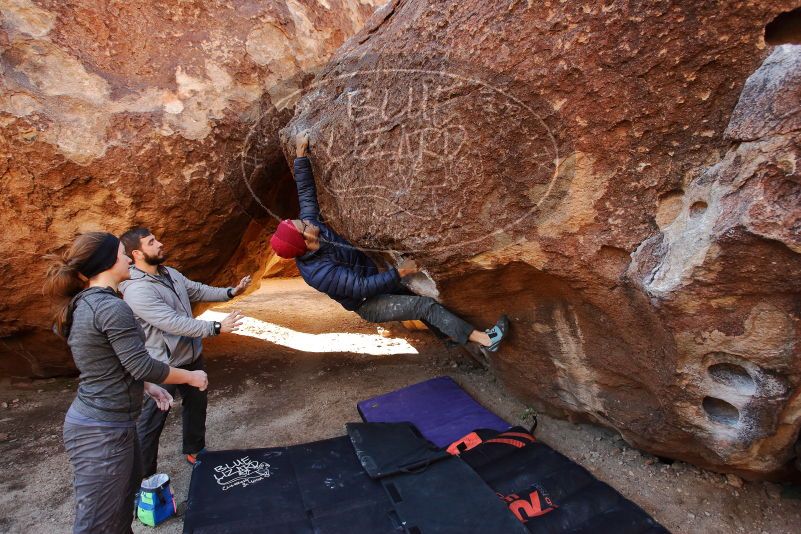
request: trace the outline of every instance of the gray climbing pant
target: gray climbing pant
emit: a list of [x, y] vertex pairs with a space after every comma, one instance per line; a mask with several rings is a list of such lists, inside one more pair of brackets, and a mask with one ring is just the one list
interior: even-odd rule
[[125, 427], [86, 426], [64, 423], [64, 444], [74, 471], [75, 513], [73, 533], [126, 534], [132, 532], [131, 524], [133, 517], [135, 494], [141, 483], [141, 456], [135, 426]]
[[357, 314], [367, 321], [377, 323], [392, 321], [420, 320], [435, 328], [454, 341], [462, 345], [466, 344], [471, 333], [475, 330], [474, 327], [448, 310], [432, 298], [415, 295], [382, 294], [367, 299], [355, 310]]

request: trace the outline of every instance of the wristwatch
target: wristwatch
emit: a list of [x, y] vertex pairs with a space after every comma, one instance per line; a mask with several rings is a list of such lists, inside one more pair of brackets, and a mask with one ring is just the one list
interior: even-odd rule
[[213, 322], [214, 328], [214, 334], [215, 336], [220, 335], [222, 326], [220, 322], [216, 321]]
[[235, 295], [233, 294], [234, 288], [228, 288], [227, 291], [227, 295], [229, 299], [235, 298], [234, 297]]

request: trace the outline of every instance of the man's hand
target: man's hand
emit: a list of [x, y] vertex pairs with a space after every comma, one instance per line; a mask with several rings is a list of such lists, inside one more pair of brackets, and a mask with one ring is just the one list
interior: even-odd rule
[[406, 259], [397, 267], [398, 273], [402, 277], [419, 272], [419, 268], [415, 261], [410, 259]]
[[308, 131], [304, 131], [296, 135], [295, 139], [296, 143], [296, 157], [304, 157], [308, 154], [309, 139], [309, 135]]
[[195, 387], [202, 391], [206, 390], [208, 385], [208, 380], [206, 372], [201, 370], [197, 370], [195, 371], [191, 371], [191, 377], [188, 385]]
[[237, 296], [243, 293], [250, 285], [252, 281], [251, 276], [249, 275], [241, 279], [239, 283], [232, 291], [232, 296]]
[[244, 317], [239, 310], [237, 310], [232, 312], [221, 320], [221, 332], [228, 333], [236, 332], [238, 328], [242, 323], [242, 318]]
[[157, 385], [145, 381], [144, 386], [146, 394], [154, 400], [157, 406], [161, 411], [165, 411], [169, 410], [173, 402], [173, 396], [166, 390]]

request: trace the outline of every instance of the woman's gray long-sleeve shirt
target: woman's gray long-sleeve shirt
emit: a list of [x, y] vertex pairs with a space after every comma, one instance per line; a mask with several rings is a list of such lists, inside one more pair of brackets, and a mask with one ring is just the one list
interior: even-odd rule
[[110, 288], [93, 287], [80, 292], [72, 301], [73, 317], [68, 342], [76, 365], [80, 373], [78, 394], [71, 408], [83, 416], [100, 421], [132, 421], [137, 419], [141, 410], [145, 382], [162, 383], [169, 373], [169, 366], [150, 357], [144, 345], [144, 333], [136, 320], [130, 307]]

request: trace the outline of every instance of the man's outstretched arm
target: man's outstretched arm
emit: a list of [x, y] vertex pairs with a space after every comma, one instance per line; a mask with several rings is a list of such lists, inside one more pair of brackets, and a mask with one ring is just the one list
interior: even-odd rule
[[249, 275], [242, 278], [237, 286], [233, 287], [215, 287], [200, 283], [189, 279], [177, 270], [171, 270], [170, 273], [173, 278], [180, 278], [183, 282], [191, 302], [223, 302], [241, 294], [250, 286], [252, 280]]
[[130, 286], [123, 294], [123, 298], [135, 315], [145, 322], [163, 331], [174, 335], [190, 337], [207, 337], [215, 335], [213, 321], [200, 320], [180, 315], [161, 298], [156, 291], [152, 290], [144, 284], [138, 284], [145, 287]]
[[[216, 335], [214, 321], [201, 320], [179, 314], [161, 298], [157, 292], [148, 287], [151, 284], [139, 284], [139, 286], [131, 286], [123, 293], [123, 299], [138, 318], [164, 332], [175, 335], [190, 337], [207, 337]], [[221, 332], [235, 332], [241, 324], [242, 316], [239, 311], [234, 311], [221, 320]]]
[[178, 271], [171, 269], [169, 274], [175, 279], [181, 280], [186, 289], [191, 302], [222, 302], [230, 300], [233, 296], [233, 287], [215, 287], [191, 280]]
[[310, 160], [307, 156], [309, 139], [308, 133], [305, 132], [300, 134], [296, 137], [296, 158], [294, 162], [294, 175], [297, 188], [300, 210], [299, 218], [305, 220], [318, 221], [320, 214], [312, 168]]

